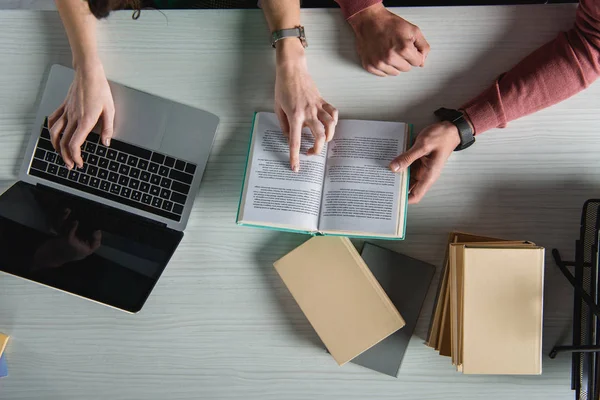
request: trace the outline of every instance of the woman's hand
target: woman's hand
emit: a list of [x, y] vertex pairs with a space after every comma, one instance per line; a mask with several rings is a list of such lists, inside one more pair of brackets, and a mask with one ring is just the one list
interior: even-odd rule
[[101, 141], [105, 146], [110, 146], [110, 140], [113, 135], [115, 109], [112, 94], [101, 63], [97, 61], [75, 69], [75, 76], [64, 102], [53, 114], [49, 116], [48, 122], [51, 139], [54, 148], [62, 157], [66, 165], [70, 170], [76, 164], [79, 168], [83, 167], [83, 160], [81, 156], [81, 147], [88, 135], [100, 119], [102, 123]]

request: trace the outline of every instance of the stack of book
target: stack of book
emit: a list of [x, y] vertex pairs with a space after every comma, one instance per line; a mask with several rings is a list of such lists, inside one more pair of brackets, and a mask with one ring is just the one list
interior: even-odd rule
[[396, 376], [415, 327], [424, 300], [434, 273], [434, 266], [368, 243], [364, 247], [361, 256], [347, 237], [316, 237], [309, 240], [273, 264], [275, 268], [334, 359], [341, 365], [350, 362], [387, 375]]
[[465, 374], [541, 374], [543, 294], [544, 249], [526, 241], [509, 241], [454, 232], [451, 236], [428, 337], [427, 345], [437, 350], [441, 355], [450, 357], [457, 370]]

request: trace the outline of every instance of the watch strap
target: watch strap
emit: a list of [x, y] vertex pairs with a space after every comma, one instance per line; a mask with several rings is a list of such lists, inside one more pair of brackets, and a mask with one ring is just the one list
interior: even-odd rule
[[440, 108], [433, 113], [441, 120], [451, 122], [457, 127], [460, 138], [460, 144], [453, 151], [461, 151], [471, 146], [475, 142], [474, 131], [462, 112], [455, 110], [444, 108]]
[[286, 29], [277, 30], [272, 32], [271, 39], [271, 43], [273, 48], [275, 48], [277, 41], [286, 38], [297, 38], [302, 42], [303, 47], [307, 48], [307, 43], [305, 35], [304, 26], [297, 26], [297, 27]]

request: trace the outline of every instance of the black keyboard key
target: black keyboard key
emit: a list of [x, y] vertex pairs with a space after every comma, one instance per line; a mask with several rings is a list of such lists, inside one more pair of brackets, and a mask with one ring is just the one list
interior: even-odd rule
[[130, 155], [128, 159], [127, 164], [128, 165], [131, 167], [136, 167], [138, 162], [138, 158], [134, 156]]
[[147, 160], [141, 159], [138, 162], [138, 168], [142, 170], [146, 170], [148, 168], [149, 162]]
[[87, 163], [88, 161], [88, 159], [89, 153], [86, 152], [82, 152], [81, 155], [82, 158], [84, 163]]
[[44, 160], [46, 153], [44, 150], [38, 148], [35, 150], [34, 157], [39, 159], [41, 160]]
[[79, 181], [81, 183], [85, 185], [88, 185], [90, 178], [89, 176], [84, 174], [80, 174]]
[[56, 153], [50, 152], [46, 152], [45, 159], [47, 161], [50, 163], [54, 163], [56, 159], [57, 156]]
[[87, 166], [85, 163], [82, 168], [80, 168], [76, 167], [76, 171], [80, 173], [81, 174], [85, 174], [87, 171]]
[[58, 174], [58, 176], [63, 178], [67, 178], [68, 174], [69, 171], [64, 167], [59, 167]]
[[101, 179], [104, 180], [108, 179], [108, 171], [104, 169], [99, 169], [97, 176]]
[[47, 171], [47, 172], [52, 174], [55, 175], [57, 174], [58, 170], [59, 167], [57, 165], [53, 164], [49, 164]]
[[167, 156], [164, 162], [164, 164], [168, 166], [169, 167], [173, 167], [175, 163], [175, 159], [171, 157]]
[[140, 190], [145, 193], [148, 193], [150, 189], [150, 185], [148, 183], [142, 182], [140, 186]]
[[151, 174], [146, 171], [142, 171], [140, 175], [140, 179], [145, 182], [148, 182], [150, 180]]
[[150, 181], [153, 185], [159, 185], [161, 181], [161, 177], [157, 175], [152, 175]]
[[51, 142], [48, 140], [41, 138], [38, 141], [38, 145], [36, 146], [42, 149], [54, 152], [54, 149]]
[[104, 191], [109, 192], [110, 188], [110, 183], [107, 181], [101, 181], [100, 188]]
[[119, 164], [115, 161], [111, 161], [109, 164], [109, 165], [108, 169], [113, 172], [118, 172], [119, 168]]
[[117, 151], [111, 148], [110, 147], [107, 151], [107, 153], [106, 157], [111, 160], [116, 160], [117, 156]]
[[120, 185], [124, 185], [124, 186], [128, 185], [129, 181], [129, 178], [127, 176], [121, 175], [118, 182]]
[[50, 133], [48, 129], [47, 130], [47, 125], [44, 125], [44, 126], [41, 132], [41, 137], [42, 137], [46, 139], [50, 140]]
[[191, 184], [193, 179], [193, 176], [189, 174], [173, 169], [170, 172], [169, 177], [176, 180], [189, 184]]
[[157, 173], [159, 168], [158, 164], [154, 163], [151, 162], [148, 168], [148, 172], [149, 171], [152, 173]]
[[111, 142], [111, 148], [127, 154], [132, 155], [148, 160], [150, 159], [152, 152], [148, 150], [114, 139]]
[[152, 200], [152, 196], [151, 196], [147, 194], [143, 194], [142, 197], [142, 202], [145, 204], [150, 204]]
[[92, 165], [88, 165], [87, 172], [88, 175], [93, 176], [95, 177], [98, 173], [98, 167]]
[[171, 187], [172, 181], [170, 179], [166, 178], [162, 178], [160, 183], [161, 187], [169, 189]]
[[127, 162], [127, 158], [128, 158], [127, 154], [123, 153], [119, 153], [117, 157], [117, 161], [120, 163], [124, 163], [123, 164]]
[[174, 204], [173, 207], [172, 211], [176, 214], [181, 215], [183, 211], [183, 206], [182, 206], [178, 204]]
[[181, 160], [177, 160], [175, 164], [175, 169], [176, 169], [183, 172], [185, 169], [185, 162]]
[[100, 135], [94, 132], [90, 132], [87, 137], [86, 140], [88, 142], [96, 144], [99, 143]]
[[119, 173], [123, 175], [128, 175], [130, 168], [128, 165], [122, 164], [121, 164], [119, 168]]
[[185, 204], [186, 198], [187, 197], [183, 195], [176, 192], [172, 192], [171, 197], [170, 199], [175, 202], [183, 204]]
[[131, 189], [126, 187], [122, 187], [121, 192], [121, 196], [128, 198], [130, 197], [131, 193]]
[[109, 182], [116, 183], [118, 182], [118, 174], [117, 174], [113, 172], [109, 172], [108, 179]]
[[95, 188], [98, 188], [100, 185], [101, 180], [95, 177], [92, 177], [90, 181], [90, 185]]
[[98, 166], [101, 168], [107, 169], [109, 165], [109, 160], [105, 158], [100, 158], [99, 163], [98, 161]]
[[186, 172], [193, 175], [194, 174], [196, 169], [196, 165], [189, 163], [186, 164], [185, 172]]
[[97, 165], [98, 163], [98, 156], [94, 154], [89, 154], [88, 157], [88, 163], [92, 165]]
[[131, 168], [129, 174], [130, 177], [133, 178], [138, 179], [140, 175], [140, 170], [136, 168]]
[[160, 198], [161, 197], [165, 199], [169, 199], [171, 194], [171, 191], [167, 189], [162, 189], [160, 194]]
[[175, 181], [172, 182], [171, 189], [173, 190], [184, 194], [188, 194], [190, 189], [190, 185], [188, 185]]
[[98, 155], [100, 157], [105, 157], [107, 153], [107, 148], [102, 145], [98, 145], [96, 151], [96, 155]]
[[73, 170], [72, 169], [69, 173], [68, 178], [69, 180], [76, 181], [78, 180], [79, 174], [77, 171]]
[[29, 172], [33, 176], [39, 177], [74, 188], [78, 190], [98, 196], [102, 198], [114, 201], [120, 204], [125, 204], [133, 207], [139, 209], [176, 221], [181, 221], [181, 216], [165, 210], [155, 208], [148, 204], [142, 204], [135, 200], [134, 195], [136, 194], [132, 194], [132, 199], [128, 199], [117, 195], [111, 194], [109, 191], [105, 192], [90, 186], [86, 186], [76, 182], [43, 172], [38, 170], [33, 169]]
[[163, 203], [162, 208], [167, 211], [171, 211], [173, 206], [173, 202], [166, 200], [164, 200]]
[[96, 148], [96, 144], [90, 142], [86, 142], [85, 147], [85, 151], [86, 151], [90, 153], [95, 153]]
[[154, 197], [152, 201], [152, 205], [157, 208], [160, 208], [162, 204], [162, 199], [158, 198], [159, 197]]
[[169, 168], [165, 166], [160, 166], [158, 171], [159, 175], [164, 176], [162, 177], [167, 177], [169, 173]]
[[142, 193], [138, 191], [133, 191], [131, 195], [131, 199], [137, 201], [141, 201]]
[[119, 194], [121, 189], [121, 186], [117, 184], [114, 183], [111, 185], [110, 192], [114, 194]]
[[152, 194], [154, 196], [159, 196], [160, 194], [160, 188], [157, 186], [152, 185], [150, 189], [150, 194]]
[[48, 164], [48, 163], [42, 160], [34, 159], [33, 159], [31, 164], [31, 168], [34, 168], [42, 171], [46, 171]]
[[165, 158], [165, 156], [161, 154], [157, 153], [153, 153], [152, 156], [151, 161], [156, 162], [154, 163], [162, 164]]
[[136, 190], [138, 189], [140, 185], [140, 181], [139, 181], [135, 179], [130, 179], [129, 186], [131, 188]]

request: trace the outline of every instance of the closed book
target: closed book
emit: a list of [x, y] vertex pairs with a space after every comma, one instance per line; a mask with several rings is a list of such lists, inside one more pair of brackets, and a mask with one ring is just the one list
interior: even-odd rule
[[274, 263], [275, 268], [305, 315], [337, 363], [343, 365], [404, 326], [405, 322], [352, 244], [349, 239], [342, 237], [314, 237]]

